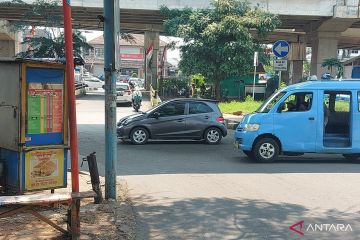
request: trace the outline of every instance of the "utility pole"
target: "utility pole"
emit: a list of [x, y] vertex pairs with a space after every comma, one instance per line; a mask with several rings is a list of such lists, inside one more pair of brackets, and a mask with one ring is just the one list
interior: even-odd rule
[[118, 52], [119, 42], [114, 40], [118, 39], [116, 30], [120, 24], [119, 16], [120, 12], [118, 0], [104, 0], [104, 60], [105, 64], [104, 68], [105, 76], [105, 152], [106, 150], [105, 159], [105, 199], [116, 199], [116, 176], [117, 148], [116, 118], [116, 68], [118, 64], [117, 58], [119, 58]]
[[[71, 171], [72, 193], [79, 193], [79, 177], [78, 154], [77, 124], [76, 115], [76, 101], [75, 94], [74, 71], [73, 44], [72, 35], [71, 5], [69, 0], [63, 0], [64, 28], [65, 45], [66, 65], [67, 93], [68, 91], [69, 117], [70, 141]], [[80, 202], [79, 198], [73, 201], [71, 208], [71, 227], [72, 239], [79, 239], [80, 235], [80, 221], [79, 216]]]

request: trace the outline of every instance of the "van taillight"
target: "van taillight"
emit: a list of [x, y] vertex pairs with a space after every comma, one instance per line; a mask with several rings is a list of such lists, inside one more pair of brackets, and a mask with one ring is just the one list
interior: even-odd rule
[[216, 121], [220, 123], [224, 123], [224, 119], [223, 116], [219, 116], [221, 117], [216, 118]]

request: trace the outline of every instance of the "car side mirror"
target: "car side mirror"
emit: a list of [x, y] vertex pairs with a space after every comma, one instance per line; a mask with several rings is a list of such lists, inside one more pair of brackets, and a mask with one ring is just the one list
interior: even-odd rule
[[154, 112], [153, 114], [154, 118], [158, 119], [160, 117], [160, 113], [158, 112]]
[[284, 110], [285, 110], [285, 104], [283, 101], [279, 106], [277, 112], [280, 113]]

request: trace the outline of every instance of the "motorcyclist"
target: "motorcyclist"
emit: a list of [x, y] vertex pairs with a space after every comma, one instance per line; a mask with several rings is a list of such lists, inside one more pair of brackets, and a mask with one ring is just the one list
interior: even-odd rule
[[132, 103], [134, 106], [134, 103], [139, 103], [141, 107], [142, 98], [142, 94], [140, 90], [139, 91], [138, 87], [135, 87], [135, 88], [132, 94]]

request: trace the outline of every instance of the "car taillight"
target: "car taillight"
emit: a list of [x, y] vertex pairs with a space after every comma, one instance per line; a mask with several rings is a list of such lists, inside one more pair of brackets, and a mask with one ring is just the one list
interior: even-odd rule
[[221, 116], [217, 118], [216, 117], [216, 121], [220, 123], [224, 123], [224, 118], [225, 117]]
[[128, 93], [128, 95], [131, 95], [131, 91], [130, 90], [126, 90], [124, 91]]

